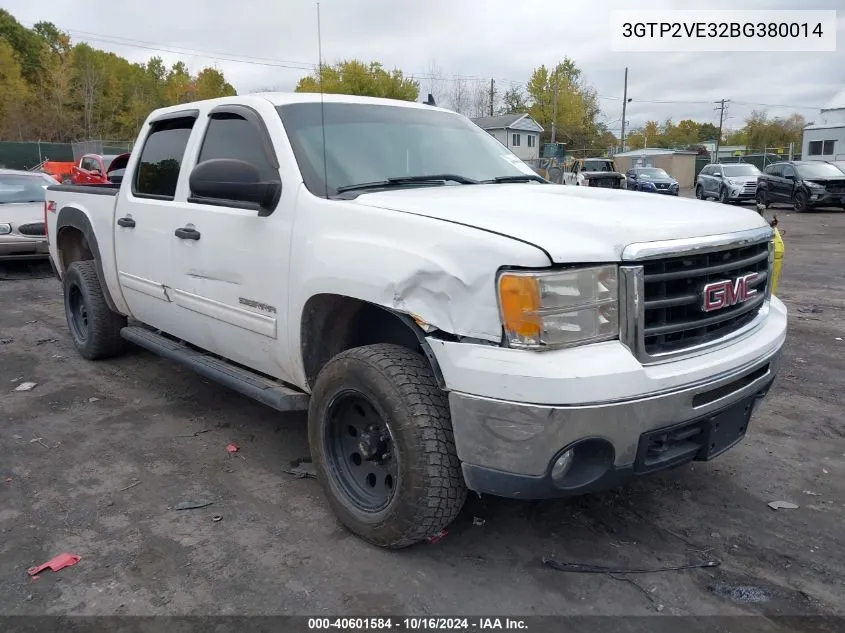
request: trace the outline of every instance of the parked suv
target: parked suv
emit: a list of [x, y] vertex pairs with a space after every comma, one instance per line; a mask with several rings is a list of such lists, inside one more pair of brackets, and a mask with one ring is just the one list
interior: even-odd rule
[[679, 183], [663, 169], [652, 167], [640, 167], [631, 169], [626, 173], [627, 185], [627, 189], [630, 190], [657, 193], [676, 196], [679, 195]]
[[815, 207], [830, 206], [839, 206], [845, 209], [845, 173], [832, 164], [819, 161], [789, 161], [769, 165], [760, 176], [756, 198], [758, 204], [768, 207], [771, 203], [780, 202], [792, 203], [796, 212], [803, 212]]
[[757, 185], [757, 180], [761, 172], [755, 165], [746, 163], [735, 163], [733, 164], [708, 164], [701, 171], [696, 181], [695, 193], [696, 197], [703, 200], [712, 197], [724, 203], [731, 203], [751, 201], [755, 200]]

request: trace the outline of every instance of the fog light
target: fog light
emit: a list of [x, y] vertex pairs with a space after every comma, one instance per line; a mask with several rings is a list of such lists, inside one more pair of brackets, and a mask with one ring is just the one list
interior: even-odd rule
[[820, 196], [818, 194], [814, 194], [810, 196], [811, 200], [817, 200]]
[[563, 453], [555, 462], [552, 469], [551, 474], [552, 479], [558, 482], [562, 481], [569, 471], [572, 465], [574, 458], [574, 452], [570, 449]]
[[11, 233], [11, 225], [6, 223], [0, 223], [0, 235], [3, 235]]

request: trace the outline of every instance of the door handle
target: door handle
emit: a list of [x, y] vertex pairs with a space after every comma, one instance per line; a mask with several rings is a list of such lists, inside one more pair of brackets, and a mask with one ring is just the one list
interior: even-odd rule
[[183, 227], [175, 230], [174, 235], [180, 239], [199, 240], [201, 236], [200, 232], [192, 228]]
[[129, 217], [122, 217], [117, 220], [117, 224], [122, 227], [131, 228], [135, 228], [136, 224], [135, 220]]

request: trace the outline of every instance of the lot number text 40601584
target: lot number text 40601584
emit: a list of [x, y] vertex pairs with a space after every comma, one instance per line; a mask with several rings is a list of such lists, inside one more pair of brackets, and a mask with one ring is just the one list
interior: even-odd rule
[[439, 630], [474, 631], [497, 630], [528, 630], [525, 620], [518, 618], [480, 617], [469, 618], [465, 617], [336, 617], [308, 618], [308, 629], [315, 631], [323, 630], [394, 631], [416, 631]]

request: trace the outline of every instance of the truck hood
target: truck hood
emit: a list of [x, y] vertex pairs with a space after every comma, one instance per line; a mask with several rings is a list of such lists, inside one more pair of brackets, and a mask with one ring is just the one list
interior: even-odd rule
[[764, 227], [768, 224], [753, 210], [683, 198], [641, 195], [623, 190], [528, 183], [512, 184], [440, 186], [366, 193], [359, 196], [352, 202], [366, 206], [404, 212], [461, 224], [510, 237], [533, 245], [545, 251], [555, 263], [620, 262], [623, 249], [631, 243], [709, 236]]

